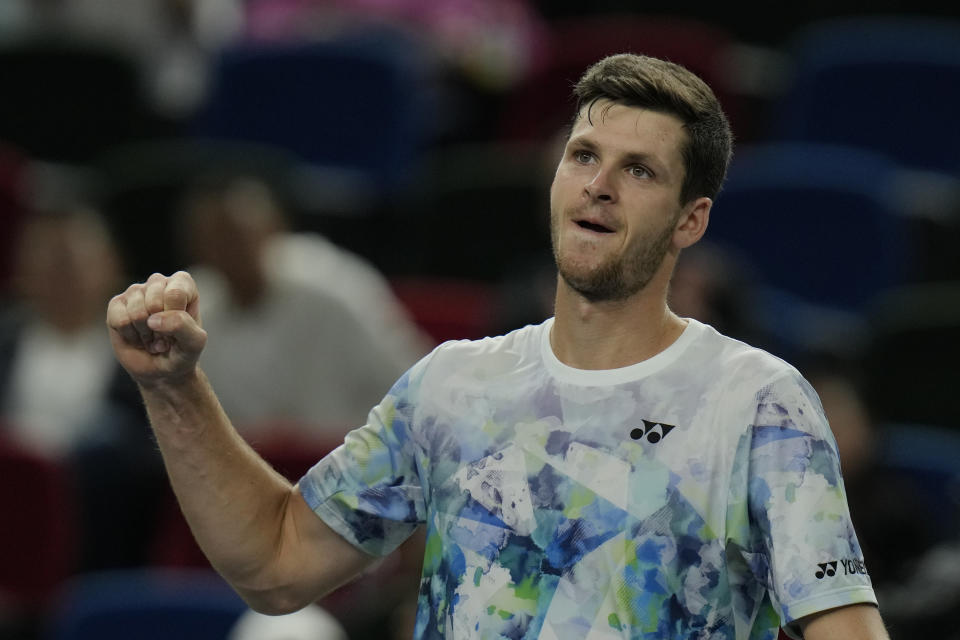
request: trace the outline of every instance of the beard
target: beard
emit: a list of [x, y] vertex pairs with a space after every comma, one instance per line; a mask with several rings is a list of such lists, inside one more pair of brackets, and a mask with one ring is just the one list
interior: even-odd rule
[[571, 288], [590, 302], [618, 301], [627, 299], [643, 289], [657, 272], [670, 248], [675, 226], [671, 223], [658, 232], [648, 234], [629, 247], [626, 253], [612, 257], [595, 267], [578, 269], [564, 261], [558, 248], [558, 235], [555, 231], [551, 236], [554, 259], [560, 276]]

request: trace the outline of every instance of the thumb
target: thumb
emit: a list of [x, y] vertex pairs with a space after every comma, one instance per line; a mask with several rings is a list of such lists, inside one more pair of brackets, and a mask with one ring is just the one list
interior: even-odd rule
[[173, 310], [154, 313], [147, 318], [147, 325], [152, 331], [159, 336], [171, 339], [184, 351], [198, 353], [204, 348], [208, 334], [186, 310]]

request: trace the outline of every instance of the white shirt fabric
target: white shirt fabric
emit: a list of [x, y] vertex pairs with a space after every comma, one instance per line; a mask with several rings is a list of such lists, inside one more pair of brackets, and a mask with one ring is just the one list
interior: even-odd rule
[[95, 417], [104, 407], [104, 401], [116, 367], [106, 329], [99, 324], [71, 334], [65, 334], [42, 322], [26, 326], [20, 337], [11, 373], [10, 387], [5, 403], [12, 433], [22, 442], [43, 453], [56, 457], [64, 455], [83, 440], [101, 435]]
[[372, 554], [387, 554], [423, 523], [427, 536], [415, 638], [471, 639], [532, 638], [774, 640], [781, 623], [794, 635], [798, 618], [826, 609], [861, 602], [876, 602], [848, 512], [834, 441], [815, 392], [791, 365], [692, 320], [672, 346], [646, 361], [620, 369], [587, 372], [566, 366], [554, 356], [549, 339], [552, 320], [495, 338], [445, 343], [407, 373], [343, 445], [309, 471], [299, 484], [306, 501], [325, 522], [358, 547]]
[[403, 371], [403, 366], [379, 347], [379, 343], [344, 305], [335, 298], [291, 278], [272, 277], [265, 297], [251, 309], [235, 306], [226, 295], [216, 295], [209, 279], [200, 277], [201, 320], [210, 337], [198, 363], [209, 378], [226, 412], [241, 433], [247, 436], [253, 435], [259, 428], [283, 420], [306, 435], [331, 436], [341, 435], [354, 425], [362, 423], [369, 410]]
[[365, 325], [370, 336], [377, 341], [379, 348], [392, 359], [404, 371], [427, 353], [435, 344], [415, 323], [394, 294], [387, 279], [366, 259], [338, 246], [321, 235], [314, 233], [280, 233], [268, 244], [265, 254], [265, 266], [273, 277], [290, 279], [315, 288], [337, 299]]

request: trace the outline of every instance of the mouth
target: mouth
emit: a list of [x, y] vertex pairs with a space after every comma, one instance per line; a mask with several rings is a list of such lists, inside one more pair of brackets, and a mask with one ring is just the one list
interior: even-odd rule
[[613, 233], [614, 231], [610, 228], [598, 223], [593, 222], [586, 220], [576, 220], [575, 223], [581, 228], [598, 233]]

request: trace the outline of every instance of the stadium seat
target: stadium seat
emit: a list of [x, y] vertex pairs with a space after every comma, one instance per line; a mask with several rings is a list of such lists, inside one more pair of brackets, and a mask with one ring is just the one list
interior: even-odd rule
[[492, 285], [483, 282], [461, 279], [423, 276], [391, 278], [391, 284], [400, 302], [406, 306], [415, 322], [437, 342], [461, 339], [477, 339], [489, 335], [494, 319], [495, 294]]
[[887, 423], [882, 426], [880, 441], [880, 461], [885, 468], [901, 473], [915, 482], [928, 502], [938, 506], [932, 522], [928, 523], [940, 533], [940, 542], [955, 539], [957, 527], [960, 523], [960, 430], [927, 424], [909, 423]]
[[645, 15], [634, 13], [606, 13], [555, 22], [551, 30], [552, 47], [550, 54], [540, 68], [535, 70], [507, 100], [503, 110], [501, 132], [508, 139], [545, 139], [569, 122], [574, 104], [571, 97], [571, 89], [590, 64], [607, 55], [627, 52], [645, 54], [670, 60], [691, 69], [711, 85], [734, 124], [741, 119], [741, 104], [733, 93], [727, 90], [730, 86], [726, 57], [735, 41], [734, 36], [722, 29], [690, 17]]
[[899, 166], [886, 157], [856, 148], [816, 144], [772, 143], [741, 147], [734, 159], [727, 183], [713, 208], [706, 237], [739, 253], [749, 263], [753, 264], [764, 283], [816, 304], [859, 313], [880, 291], [909, 280], [913, 267], [909, 220], [898, 210], [893, 192]]
[[146, 568], [79, 575], [66, 585], [54, 609], [47, 638], [51, 640], [126, 640], [130, 638], [141, 640], [216, 640], [226, 638], [232, 626], [247, 607], [237, 594], [214, 572], [207, 570], [179, 570]]
[[273, 145], [285, 149], [313, 166], [339, 171], [342, 180], [354, 184], [359, 197], [372, 194], [384, 197], [406, 188], [419, 155], [427, 143], [433, 118], [426, 60], [418, 44], [398, 32], [385, 29], [344, 33], [333, 39], [303, 42], [255, 43], [238, 44], [223, 51], [214, 65], [211, 93], [189, 126], [192, 136], [242, 140]]
[[960, 169], [960, 128], [951, 124], [960, 108], [960, 22], [927, 18], [897, 16], [844, 18], [816, 22], [799, 31], [786, 49], [795, 67], [793, 77], [781, 100], [774, 107], [772, 135], [778, 139], [833, 143], [868, 148], [890, 155], [905, 166], [954, 172]]
[[3, 428], [0, 424], [0, 502], [4, 510], [4, 524], [0, 528], [0, 547], [5, 551], [0, 567], [0, 604], [30, 616], [40, 613], [47, 607], [50, 596], [75, 569], [78, 558], [77, 496], [73, 493], [68, 470], [59, 462], [26, 449], [2, 435]]

